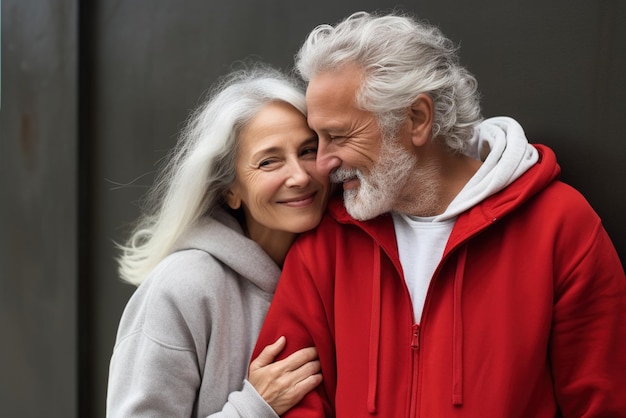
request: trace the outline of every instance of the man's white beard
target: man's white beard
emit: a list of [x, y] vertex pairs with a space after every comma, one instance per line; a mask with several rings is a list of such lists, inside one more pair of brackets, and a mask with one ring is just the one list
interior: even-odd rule
[[354, 218], [358, 220], [367, 220], [392, 210], [400, 193], [416, 164], [416, 158], [405, 149], [401, 147], [395, 139], [383, 139], [379, 158], [367, 177], [360, 170], [354, 169], [350, 170], [338, 169], [331, 176], [331, 181], [338, 182], [357, 176], [361, 185], [356, 189], [344, 190], [344, 200], [347, 211]]

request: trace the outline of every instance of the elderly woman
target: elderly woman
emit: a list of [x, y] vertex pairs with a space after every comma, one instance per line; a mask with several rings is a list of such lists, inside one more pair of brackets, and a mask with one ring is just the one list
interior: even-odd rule
[[128, 302], [121, 319], [110, 368], [106, 414], [110, 417], [276, 417], [293, 406], [322, 381], [315, 347], [306, 348], [281, 361], [273, 362], [286, 343], [283, 336], [269, 346], [247, 368], [257, 336], [275, 290], [285, 255], [298, 234], [318, 226], [329, 194], [328, 178], [316, 172], [317, 137], [307, 126], [304, 94], [300, 85], [280, 72], [262, 65], [234, 72], [217, 84], [210, 98], [191, 118], [177, 146], [148, 196], [146, 209], [126, 244], [119, 260], [121, 278], [139, 287]]

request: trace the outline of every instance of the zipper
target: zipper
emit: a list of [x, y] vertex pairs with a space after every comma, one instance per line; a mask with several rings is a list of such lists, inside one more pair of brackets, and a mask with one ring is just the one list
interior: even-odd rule
[[419, 338], [420, 328], [419, 324], [414, 324], [412, 328], [412, 335], [411, 346], [413, 350], [418, 350], [419, 348]]
[[420, 388], [418, 387], [419, 377], [419, 349], [420, 327], [419, 323], [413, 323], [411, 333], [412, 362], [411, 385], [409, 407], [408, 417], [417, 417], [418, 403]]

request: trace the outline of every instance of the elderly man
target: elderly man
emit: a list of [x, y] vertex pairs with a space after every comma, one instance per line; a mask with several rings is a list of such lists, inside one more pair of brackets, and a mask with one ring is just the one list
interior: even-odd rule
[[349, 417], [609, 417], [626, 415], [626, 282], [623, 267], [598, 216], [578, 192], [558, 180], [560, 170], [553, 152], [546, 146], [529, 144], [519, 123], [507, 117], [482, 120], [475, 78], [459, 64], [456, 48], [438, 29], [403, 15], [377, 16], [357, 12], [336, 26], [322, 25], [312, 32], [298, 54], [296, 68], [307, 82], [308, 123], [319, 136], [317, 166], [343, 187], [343, 195], [330, 202], [328, 213], [317, 230], [301, 236], [289, 254], [256, 351], [284, 334], [288, 340], [284, 355], [313, 344], [319, 351], [324, 383], [285, 416], [300, 418], [326, 416]]

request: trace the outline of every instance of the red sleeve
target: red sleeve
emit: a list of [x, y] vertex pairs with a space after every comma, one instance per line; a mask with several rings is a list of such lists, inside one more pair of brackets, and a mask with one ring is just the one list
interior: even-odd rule
[[[564, 250], [556, 255], [559, 276], [564, 278], [556, 287], [552, 335], [550, 349], [557, 400], [564, 417], [576, 417], [622, 416], [626, 410], [626, 280], [620, 260], [606, 232], [598, 220], [595, 226], [576, 228], [586, 232], [585, 244], [575, 248], [570, 245], [563, 245]], [[577, 242], [582, 242], [579, 235]]]
[[265, 346], [272, 343], [283, 334], [288, 342], [279, 358], [282, 359], [301, 348], [313, 346], [317, 346], [323, 377], [323, 383], [305, 397], [302, 401], [283, 416], [300, 418], [315, 417], [334, 417], [334, 396], [336, 384], [336, 375], [333, 318], [334, 314], [332, 292], [334, 279], [332, 245], [314, 245], [310, 235], [299, 239], [289, 252], [283, 267], [283, 271], [275, 294], [251, 358], [255, 359]]

